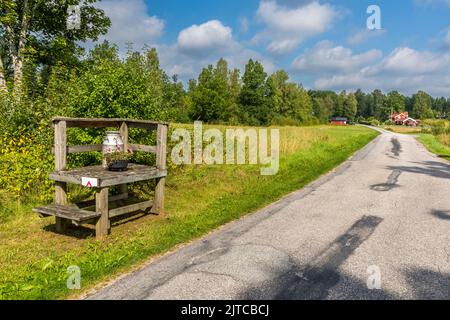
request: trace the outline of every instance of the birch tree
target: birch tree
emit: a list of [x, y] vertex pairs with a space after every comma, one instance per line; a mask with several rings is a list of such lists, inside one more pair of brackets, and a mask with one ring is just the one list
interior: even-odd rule
[[[16, 96], [20, 93], [24, 74], [24, 65], [29, 58], [34, 58], [37, 65], [49, 64], [66, 59], [71, 55], [73, 56], [80, 49], [79, 42], [89, 39], [97, 40], [98, 36], [106, 33], [110, 24], [109, 18], [105, 16], [104, 12], [94, 6], [96, 0], [0, 0], [0, 45], [4, 46], [0, 52], [4, 52], [3, 56], [0, 55], [0, 90], [7, 90], [6, 81], [11, 81]], [[79, 16], [80, 24], [69, 28], [67, 23], [71, 8], [75, 8]], [[12, 77], [8, 80], [6, 70], [11, 70]]]

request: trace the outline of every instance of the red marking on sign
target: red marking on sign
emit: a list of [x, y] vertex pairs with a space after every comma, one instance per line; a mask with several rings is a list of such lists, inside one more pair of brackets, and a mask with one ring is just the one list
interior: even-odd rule
[[86, 185], [86, 187], [91, 188], [92, 186], [90, 181], [88, 181]]

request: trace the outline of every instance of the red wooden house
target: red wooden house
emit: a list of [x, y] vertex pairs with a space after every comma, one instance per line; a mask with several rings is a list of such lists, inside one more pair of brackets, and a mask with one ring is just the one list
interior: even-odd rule
[[348, 121], [348, 119], [344, 117], [335, 117], [330, 120], [330, 124], [335, 125], [340, 125], [344, 126], [347, 125]]
[[404, 112], [400, 113], [393, 113], [391, 116], [391, 120], [394, 124], [399, 125], [403, 125], [405, 120], [406, 120], [410, 117], [409, 116], [408, 112]]
[[421, 125], [419, 120], [416, 120], [410, 117], [409, 116], [408, 112], [404, 112], [400, 113], [393, 113], [391, 116], [391, 121], [396, 125], [415, 126]]

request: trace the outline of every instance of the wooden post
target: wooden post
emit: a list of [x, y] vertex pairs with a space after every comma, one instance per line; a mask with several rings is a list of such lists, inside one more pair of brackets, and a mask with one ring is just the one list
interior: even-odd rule
[[[124, 145], [124, 151], [127, 152], [128, 152], [129, 145], [128, 140], [128, 126], [126, 122], [122, 122], [120, 128], [120, 134], [122, 138]], [[127, 198], [128, 196], [128, 190], [126, 182], [125, 184], [123, 184], [119, 185], [119, 193], [122, 194], [126, 195]]]
[[[163, 124], [158, 124], [157, 129], [157, 135], [156, 158], [156, 165], [157, 169], [162, 170], [166, 170], [166, 160], [167, 138], [167, 125]], [[155, 190], [155, 194], [154, 203], [151, 209], [152, 214], [153, 213], [162, 215], [164, 208], [164, 196], [165, 178], [158, 178]]]
[[108, 197], [108, 188], [98, 188], [96, 191], [96, 212], [100, 213], [101, 215], [96, 224], [96, 239], [102, 239], [108, 235], [110, 227], [109, 220]]
[[[55, 171], [61, 171], [66, 170], [67, 164], [67, 156], [66, 125], [66, 121], [59, 121], [55, 123], [55, 134], [54, 138], [55, 150]], [[55, 182], [55, 203], [58, 205], [67, 205], [67, 184], [63, 182]], [[61, 233], [65, 231], [70, 223], [67, 219], [56, 217], [56, 231]]]

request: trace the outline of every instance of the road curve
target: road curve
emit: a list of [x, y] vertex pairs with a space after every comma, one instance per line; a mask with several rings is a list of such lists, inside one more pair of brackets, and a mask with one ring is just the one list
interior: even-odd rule
[[383, 131], [381, 135], [343, 165], [306, 187], [255, 213], [225, 226], [219, 230], [172, 253], [159, 258], [141, 269], [125, 276], [87, 297], [89, 299], [450, 299], [450, 164], [431, 154], [412, 136]]

